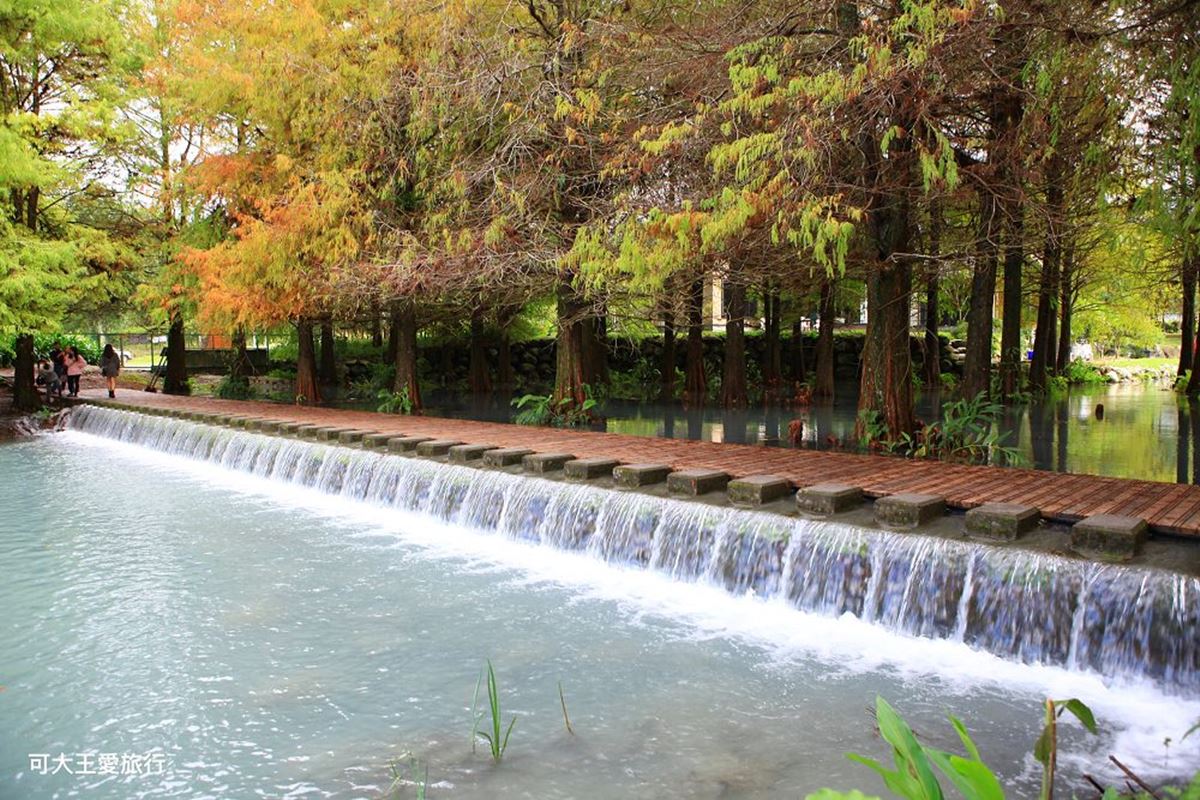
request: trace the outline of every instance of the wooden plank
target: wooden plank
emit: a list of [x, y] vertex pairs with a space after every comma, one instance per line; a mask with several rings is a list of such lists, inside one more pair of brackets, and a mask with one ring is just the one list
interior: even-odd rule
[[1156, 485], [1145, 487], [1134, 497], [1117, 508], [1114, 513], [1126, 516], [1146, 517], [1148, 510], [1161, 502], [1162, 498], [1172, 496], [1176, 487]]
[[1169, 509], [1183, 502], [1195, 491], [1196, 497], [1200, 500], [1200, 490], [1195, 490], [1187, 484], [1177, 484], [1171, 490], [1167, 492], [1142, 513], [1148, 520], [1161, 518]]

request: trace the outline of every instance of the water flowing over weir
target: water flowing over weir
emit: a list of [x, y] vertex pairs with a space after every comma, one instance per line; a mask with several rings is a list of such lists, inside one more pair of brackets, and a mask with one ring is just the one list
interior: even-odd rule
[[1169, 690], [1190, 696], [1200, 695], [1200, 579], [1157, 570], [1111, 566], [1024, 551], [713, 506], [445, 464], [334, 445], [276, 437], [86, 405], [73, 411], [69, 424], [74, 429], [363, 502], [420, 513], [477, 530], [587, 554], [610, 563], [652, 569], [682, 581], [712, 583], [732, 593], [782, 600], [801, 610], [832, 616], [847, 614], [907, 635], [955, 640], [1010, 660], [1094, 671], [1108, 679], [1148, 679]]

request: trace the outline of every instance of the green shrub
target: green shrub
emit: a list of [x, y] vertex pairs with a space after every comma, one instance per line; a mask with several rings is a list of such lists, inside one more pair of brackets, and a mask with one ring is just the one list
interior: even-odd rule
[[243, 400], [255, 399], [258, 394], [247, 378], [243, 376], [236, 377], [231, 375], [225, 375], [214, 389], [214, 396], [224, 399]]
[[1067, 366], [1062, 375], [1068, 384], [1073, 385], [1097, 384], [1105, 382], [1105, 378], [1100, 373], [1096, 367], [1080, 359], [1074, 359]]
[[[34, 334], [35, 359], [47, 358], [55, 342], [59, 342], [64, 348], [68, 346], [75, 346], [80, 354], [86, 359], [89, 364], [98, 364], [103, 349], [95, 337], [60, 333], [51, 334]], [[0, 365], [11, 366], [12, 362], [15, 357], [16, 334], [0, 339]]]
[[518, 411], [514, 419], [517, 424], [528, 425], [551, 425], [555, 427], [580, 427], [589, 424], [593, 419], [592, 411], [597, 405], [590, 386], [584, 384], [586, 400], [579, 407], [571, 407], [570, 400], [565, 398], [557, 404], [553, 403], [552, 395], [541, 395], [527, 394], [513, 400], [512, 404]]
[[411, 415], [413, 408], [407, 386], [398, 391], [393, 391], [389, 389], [382, 389], [376, 394], [379, 401], [376, 411], [382, 413]]
[[661, 372], [657, 366], [643, 358], [636, 362], [630, 371], [612, 371], [606, 396], [622, 399], [643, 401], [657, 399], [661, 385]]

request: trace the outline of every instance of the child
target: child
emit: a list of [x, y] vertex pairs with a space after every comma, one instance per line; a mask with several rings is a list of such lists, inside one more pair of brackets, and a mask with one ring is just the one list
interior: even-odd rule
[[39, 369], [35, 380], [37, 384], [45, 387], [47, 404], [51, 402], [54, 396], [61, 396], [61, 382], [57, 373], [49, 360], [44, 359], [39, 362]]

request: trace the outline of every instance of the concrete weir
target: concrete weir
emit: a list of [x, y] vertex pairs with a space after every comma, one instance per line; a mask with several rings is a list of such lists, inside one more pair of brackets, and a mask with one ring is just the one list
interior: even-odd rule
[[[703, 503], [762, 510], [787, 516], [798, 515], [817, 519], [836, 518], [898, 531], [935, 533], [940, 536], [959, 536], [999, 545], [1024, 545], [1035, 532], [1046, 527], [1041, 509], [1018, 503], [983, 503], [967, 510], [965, 515], [953, 513], [941, 495], [905, 492], [869, 497], [862, 486], [847, 482], [823, 482], [799, 485], [777, 474], [732, 475], [724, 470], [708, 468], [676, 468], [671, 465], [604, 456], [577, 457], [567, 452], [538, 452], [536, 448], [465, 441], [459, 439], [418, 434], [399, 435], [363, 427], [275, 417], [264, 413], [224, 413], [153, 407], [100, 400], [95, 405], [272, 435], [293, 437], [494, 471], [521, 472], [548, 479], [585, 483]], [[1081, 520], [1042, 546], [1069, 550], [1098, 561], [1125, 562], [1138, 559], [1150, 534], [1145, 519], [1101, 513]]]
[[[431, 516], [446, 523], [564, 550], [631, 568], [653, 570], [680, 581], [710, 583], [739, 596], [753, 595], [829, 616], [855, 615], [867, 622], [915, 636], [958, 639], [999, 656], [1118, 677], [1148, 675], [1200, 693], [1200, 577], [1145, 567], [1146, 553], [1154, 548], [1143, 519], [1096, 514], [1068, 529], [1035, 525], [1037, 509], [983, 504], [966, 514], [948, 514], [942, 496], [902, 492], [868, 501], [862, 487], [851, 483], [816, 483], [800, 486], [770, 473], [732, 478], [725, 470], [675, 467], [646, 460], [588, 457], [440, 437], [400, 436], [359, 426], [314, 424], [306, 438], [282, 435], [290, 419], [262, 414], [247, 428], [248, 415], [193, 422], [174, 414], [153, 415], [86, 406], [72, 412], [67, 425], [80, 431], [361, 502]], [[1175, 648], [1144, 648], [1145, 637], [1181, 643]], [[1102, 561], [1061, 555], [1067, 544]], [[967, 534], [1003, 541], [999, 544], [971, 542]]]

